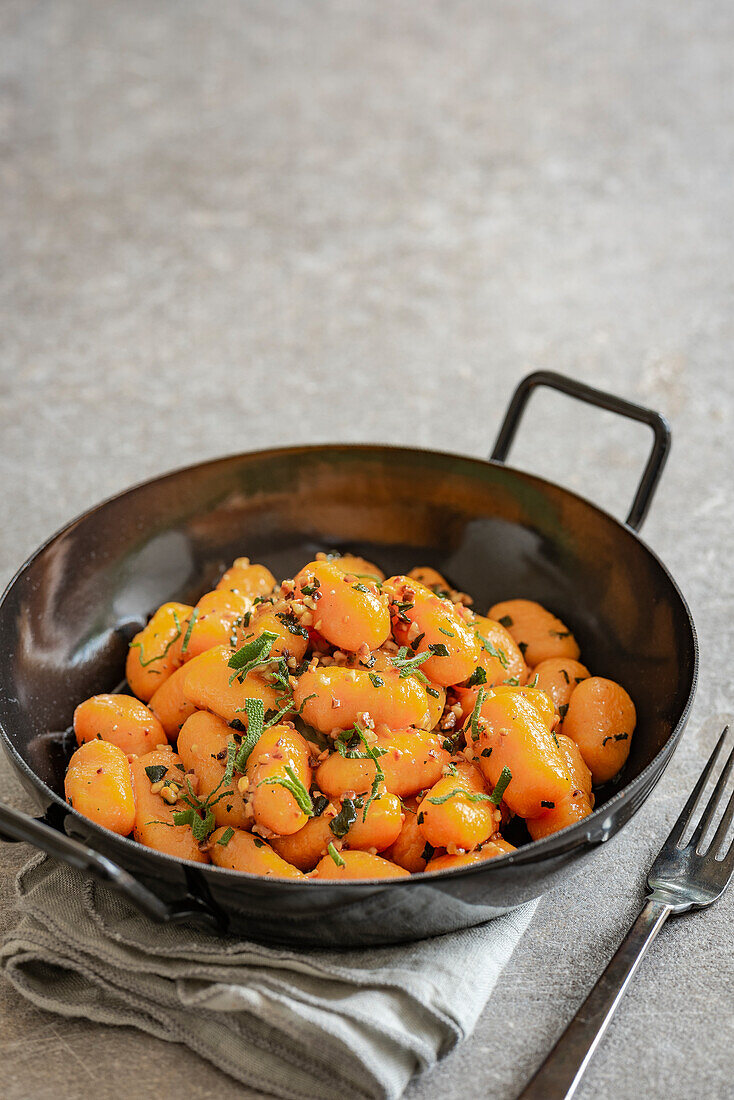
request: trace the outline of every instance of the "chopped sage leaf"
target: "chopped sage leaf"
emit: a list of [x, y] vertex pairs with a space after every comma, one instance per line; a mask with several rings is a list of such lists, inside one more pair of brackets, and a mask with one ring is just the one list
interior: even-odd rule
[[184, 636], [181, 651], [182, 656], [186, 653], [195, 621], [198, 617], [199, 612], [197, 608], [194, 608], [188, 623], [185, 635]]
[[496, 806], [499, 806], [503, 796], [512, 778], [512, 772], [507, 766], [503, 767], [490, 799]]
[[151, 783], [154, 784], [160, 782], [165, 776], [167, 772], [167, 766], [163, 765], [152, 765], [145, 767], [145, 771]]
[[335, 864], [339, 867], [344, 867], [346, 863], [342, 856], [341, 856], [332, 841], [327, 847], [327, 852]]
[[485, 651], [498, 660], [503, 668], [507, 669], [509, 664], [508, 658], [504, 650], [495, 646], [490, 640], [486, 638], [478, 632], [475, 632], [476, 636], [480, 642]]
[[340, 812], [329, 823], [329, 827], [334, 836], [338, 838], [344, 837], [351, 826], [357, 820], [357, 811], [358, 807], [357, 803], [362, 804], [358, 800], [345, 797], [342, 801]]
[[218, 838], [217, 843], [218, 845], [225, 846], [227, 845], [234, 835], [234, 829], [231, 827], [227, 827], [224, 833]]
[[262, 735], [264, 728], [264, 704], [261, 699], [253, 698], [246, 698], [244, 706], [248, 720], [246, 737], [242, 740], [236, 755], [234, 766], [237, 771], [244, 773], [249, 757], [255, 746]]
[[466, 687], [471, 687], [479, 685], [486, 684], [487, 680], [486, 671], [481, 666], [477, 666], [474, 671], [466, 682]]
[[313, 817], [320, 817], [329, 804], [329, 800], [324, 794], [319, 794], [315, 796], [312, 796], [313, 808]]
[[143, 646], [141, 642], [131, 642], [129, 648], [139, 648], [139, 662], [142, 667], [146, 667], [154, 662], [162, 660], [181, 635], [182, 631], [179, 619], [176, 611], [172, 611], [172, 616], [174, 620], [177, 633], [170, 639], [161, 653], [155, 656], [145, 659], [143, 651]]
[[309, 817], [313, 817], [313, 804], [308, 790], [290, 765], [285, 765], [285, 776], [273, 776], [262, 779], [258, 785], [278, 785], [283, 787], [292, 794], [300, 810]]
[[279, 636], [269, 631], [263, 631], [261, 635], [246, 643], [231, 656], [228, 662], [228, 666], [236, 671], [231, 679], [239, 679], [241, 683], [248, 674], [268, 660], [273, 644], [279, 640]]
[[480, 686], [474, 708], [471, 715], [470, 722], [470, 726], [472, 733], [472, 740], [477, 741], [480, 735], [479, 722], [481, 711], [486, 695], [485, 689]]

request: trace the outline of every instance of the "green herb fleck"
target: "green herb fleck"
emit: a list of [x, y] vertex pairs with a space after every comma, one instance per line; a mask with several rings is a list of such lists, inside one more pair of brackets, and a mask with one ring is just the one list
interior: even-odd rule
[[512, 778], [511, 770], [507, 766], [503, 767], [490, 799], [494, 805], [499, 806], [503, 796]]
[[309, 817], [313, 816], [313, 804], [309, 793], [303, 783], [290, 765], [285, 765], [285, 776], [273, 776], [262, 779], [258, 785], [280, 785], [292, 794], [300, 810]]
[[369, 673], [369, 678], [375, 688], [379, 688], [384, 686], [385, 682], [378, 674], [374, 673]]
[[274, 643], [279, 640], [279, 636], [269, 631], [264, 631], [259, 636], [246, 643], [231, 656], [228, 662], [228, 666], [236, 671], [229, 682], [237, 678], [241, 683], [250, 672], [267, 662]]
[[143, 647], [142, 642], [131, 642], [129, 648], [139, 648], [139, 662], [142, 667], [146, 667], [154, 662], [162, 660], [181, 635], [182, 632], [180, 623], [176, 611], [172, 611], [172, 616], [174, 620], [176, 628], [176, 633], [169, 641], [161, 653], [148, 659], [144, 659]]
[[250, 755], [261, 736], [264, 730], [264, 704], [261, 699], [253, 698], [246, 698], [244, 705], [248, 720], [247, 727], [247, 735], [242, 741], [237, 752], [234, 766], [237, 771], [244, 772]]
[[329, 827], [334, 836], [338, 838], [344, 837], [351, 826], [357, 820], [357, 808], [362, 805], [360, 800], [345, 797], [342, 801], [340, 811], [329, 823]]
[[471, 687], [488, 683], [487, 682], [487, 678], [486, 671], [481, 666], [477, 666], [474, 671], [466, 682], [466, 687]]
[[477, 741], [480, 735], [479, 722], [481, 711], [486, 695], [485, 689], [480, 686], [477, 696], [476, 702], [470, 718], [470, 726], [472, 733], [472, 740]]
[[498, 621], [502, 626], [508, 629], [513, 625], [513, 621], [509, 614], [501, 617]]
[[165, 776], [167, 772], [167, 766], [163, 765], [153, 765], [145, 767], [145, 771], [151, 783], [154, 784], [160, 782]]
[[429, 650], [421, 654], [408, 657], [408, 648], [404, 646], [399, 649], [397, 656], [391, 659], [391, 662], [398, 672], [401, 679], [413, 675], [423, 683], [427, 683], [427, 679], [421, 671], [419, 666], [432, 657]]
[[[449, 657], [449, 651], [445, 644], [441, 643], [435, 643], [428, 645], [429, 652], [438, 657]], [[448, 632], [442, 631], [443, 634]]]
[[313, 817], [320, 817], [329, 804], [329, 800], [324, 794], [319, 794], [312, 798], [313, 804]]
[[335, 864], [339, 867], [343, 867], [347, 864], [336, 848], [332, 841], [327, 847], [327, 852]]
[[226, 846], [234, 835], [234, 829], [231, 827], [227, 827], [225, 831], [219, 838], [217, 841], [217, 845]]
[[275, 616], [286, 628], [292, 635], [303, 637], [307, 639], [309, 638], [308, 630], [300, 624], [293, 613], [279, 612]]
[[194, 608], [188, 623], [185, 635], [183, 641], [181, 651], [182, 656], [186, 653], [189, 642], [195, 621], [198, 617], [199, 612], [197, 608]]
[[480, 642], [485, 651], [498, 660], [503, 668], [507, 669], [509, 664], [508, 658], [505, 652], [501, 648], [495, 647], [491, 641], [475, 631], [476, 636]]

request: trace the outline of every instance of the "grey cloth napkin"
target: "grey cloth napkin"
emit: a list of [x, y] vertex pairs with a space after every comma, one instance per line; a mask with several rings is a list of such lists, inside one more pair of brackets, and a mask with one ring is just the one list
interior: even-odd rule
[[292, 1100], [341, 1100], [345, 1096], [392, 1099], [400, 1096], [413, 1075], [428, 1069], [470, 1034], [512, 951], [531, 920], [537, 903], [531, 903], [479, 927], [409, 945], [355, 950], [294, 950], [268, 947], [232, 937], [218, 937], [191, 927], [161, 926], [148, 921], [110, 891], [42, 855], [24, 866], [17, 880], [18, 905], [23, 915], [0, 951], [0, 965], [19, 993], [46, 1010], [109, 1024], [133, 1026], [167, 1041], [183, 1043], [236, 1079], [256, 1089]]

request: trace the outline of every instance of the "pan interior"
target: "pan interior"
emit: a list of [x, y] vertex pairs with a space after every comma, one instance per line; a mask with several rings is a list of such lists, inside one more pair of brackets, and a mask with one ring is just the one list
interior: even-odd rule
[[638, 723], [630, 758], [617, 787], [638, 775], [663, 746], [685, 710], [695, 673], [695, 641], [685, 604], [662, 565], [630, 531], [590, 504], [556, 486], [499, 465], [437, 453], [378, 447], [339, 446], [292, 449], [238, 456], [182, 470], [138, 487], [90, 511], [53, 538], [24, 568], [9, 589], [0, 608], [0, 725], [24, 763], [60, 796], [69, 746], [64, 734], [77, 703], [92, 694], [112, 690], [121, 678], [129, 640], [156, 606], [171, 598], [194, 603], [234, 557], [244, 555], [267, 564], [277, 577], [290, 576], [319, 550], [350, 550], [375, 560], [389, 575], [424, 563], [440, 569], [455, 586], [473, 595], [480, 613], [501, 598], [523, 597], [538, 600], [559, 615], [577, 635], [583, 660], [593, 673], [615, 679], [627, 688], [637, 707]]

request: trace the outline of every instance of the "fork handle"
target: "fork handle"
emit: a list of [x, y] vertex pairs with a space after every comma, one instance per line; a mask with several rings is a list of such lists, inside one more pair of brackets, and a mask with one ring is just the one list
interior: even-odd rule
[[648, 948], [672, 911], [672, 907], [655, 900], [647, 900], [643, 908], [614, 956], [538, 1071], [517, 1100], [569, 1100], [575, 1094], [586, 1069], [610, 1023], [623, 996]]

